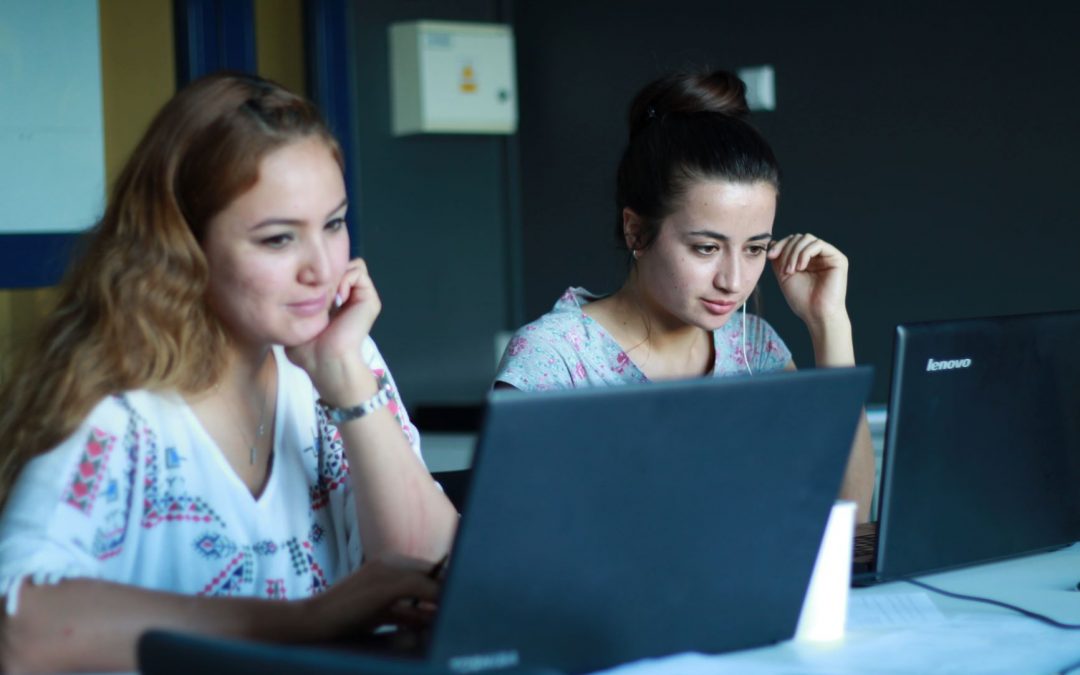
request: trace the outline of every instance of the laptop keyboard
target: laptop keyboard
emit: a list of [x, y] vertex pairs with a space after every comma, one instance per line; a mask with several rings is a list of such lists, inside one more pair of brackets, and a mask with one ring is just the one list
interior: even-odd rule
[[854, 538], [853, 561], [853, 565], [856, 569], [864, 565], [868, 567], [873, 564], [877, 541], [877, 522], [869, 522], [856, 525]]

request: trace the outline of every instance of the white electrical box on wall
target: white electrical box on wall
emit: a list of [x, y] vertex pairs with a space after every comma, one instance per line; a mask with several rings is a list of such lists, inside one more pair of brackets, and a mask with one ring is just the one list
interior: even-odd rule
[[750, 110], [766, 110], [771, 111], [776, 109], [775, 74], [773, 66], [769, 65], [760, 65], [762, 66], [746, 67], [738, 70], [738, 75], [746, 85], [746, 96], [747, 104]]
[[420, 21], [391, 25], [389, 30], [393, 133], [397, 136], [422, 133], [512, 134], [517, 128], [517, 101], [513, 34], [510, 25], [475, 23]]

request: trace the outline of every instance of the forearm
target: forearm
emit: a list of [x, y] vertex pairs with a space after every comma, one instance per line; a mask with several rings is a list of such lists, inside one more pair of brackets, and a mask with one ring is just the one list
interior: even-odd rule
[[849, 317], [845, 314], [826, 320], [820, 323], [807, 323], [813, 346], [816, 366], [820, 368], [855, 366], [855, 360], [851, 324]]
[[[339, 427], [349, 464], [365, 558], [393, 553], [433, 561], [443, 557], [449, 550], [457, 522], [457, 514], [411, 447], [398, 421], [387, 406]], [[355, 374], [348, 394], [339, 394], [348, 405], [369, 399], [378, 391], [374, 376], [365, 367], [364, 372]]]
[[371, 419], [346, 423], [340, 429], [347, 451], [365, 557], [388, 554], [398, 554], [437, 562], [449, 551], [457, 522], [457, 514], [422, 462], [417, 458], [393, 415], [384, 408], [371, 415]]
[[[860, 417], [841, 487], [840, 498], [857, 502], [857, 522], [869, 521], [871, 503], [874, 489], [875, 469], [873, 450], [867, 419], [864, 411]], [[850, 321], [846, 313], [818, 324], [809, 325], [817, 368], [855, 366], [852, 330]]]
[[875, 481], [875, 463], [869, 427], [864, 411], [860, 417], [840, 491], [840, 498], [857, 502], [856, 519], [859, 524], [869, 521]]
[[136, 643], [141, 634], [153, 628], [272, 641], [308, 641], [320, 639], [318, 622], [308, 620], [306, 603], [245, 598], [206, 598], [153, 591], [136, 587], [89, 579], [71, 579], [52, 585], [23, 583], [17, 614], [0, 618], [0, 656], [3, 672], [132, 671], [136, 666]]

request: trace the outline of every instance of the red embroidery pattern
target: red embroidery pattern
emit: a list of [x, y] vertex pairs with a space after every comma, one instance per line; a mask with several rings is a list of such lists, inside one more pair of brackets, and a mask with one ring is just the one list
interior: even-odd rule
[[197, 595], [204, 596], [212, 595], [219, 596], [230, 596], [240, 594], [243, 584], [251, 580], [244, 564], [245, 554], [241, 552], [232, 559], [221, 572], [216, 575]]
[[116, 442], [116, 437], [96, 428], [91, 431], [71, 482], [64, 494], [64, 501], [85, 514], [89, 515], [103, 480], [102, 479], [109, 455]]
[[324, 592], [329, 586], [324, 572], [312, 554], [312, 547], [310, 542], [306, 541], [301, 543], [305, 551], [305, 555], [311, 571], [311, 585], [308, 589], [312, 595], [318, 594]]
[[105, 530], [99, 529], [95, 537], [93, 550], [98, 559], [103, 561], [118, 555], [122, 550], [126, 532], [126, 523], [121, 525], [110, 530]]
[[149, 529], [166, 522], [186, 521], [207, 523], [214, 521], [223, 525], [219, 516], [209, 504], [201, 497], [185, 494], [176, 495], [162, 489], [162, 483], [159, 477], [160, 465], [158, 449], [155, 444], [149, 443], [144, 463], [145, 471], [143, 483], [144, 487], [143, 514], [141, 520], [141, 527]]
[[269, 599], [286, 599], [285, 580], [280, 578], [274, 579], [266, 579], [266, 597]]

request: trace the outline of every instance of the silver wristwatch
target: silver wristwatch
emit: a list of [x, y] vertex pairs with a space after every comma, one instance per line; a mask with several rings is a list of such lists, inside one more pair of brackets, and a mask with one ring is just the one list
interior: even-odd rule
[[393, 393], [393, 389], [390, 384], [386, 383], [368, 400], [352, 407], [336, 407], [319, 398], [317, 402], [331, 423], [337, 426], [365, 416], [386, 405], [390, 400]]

